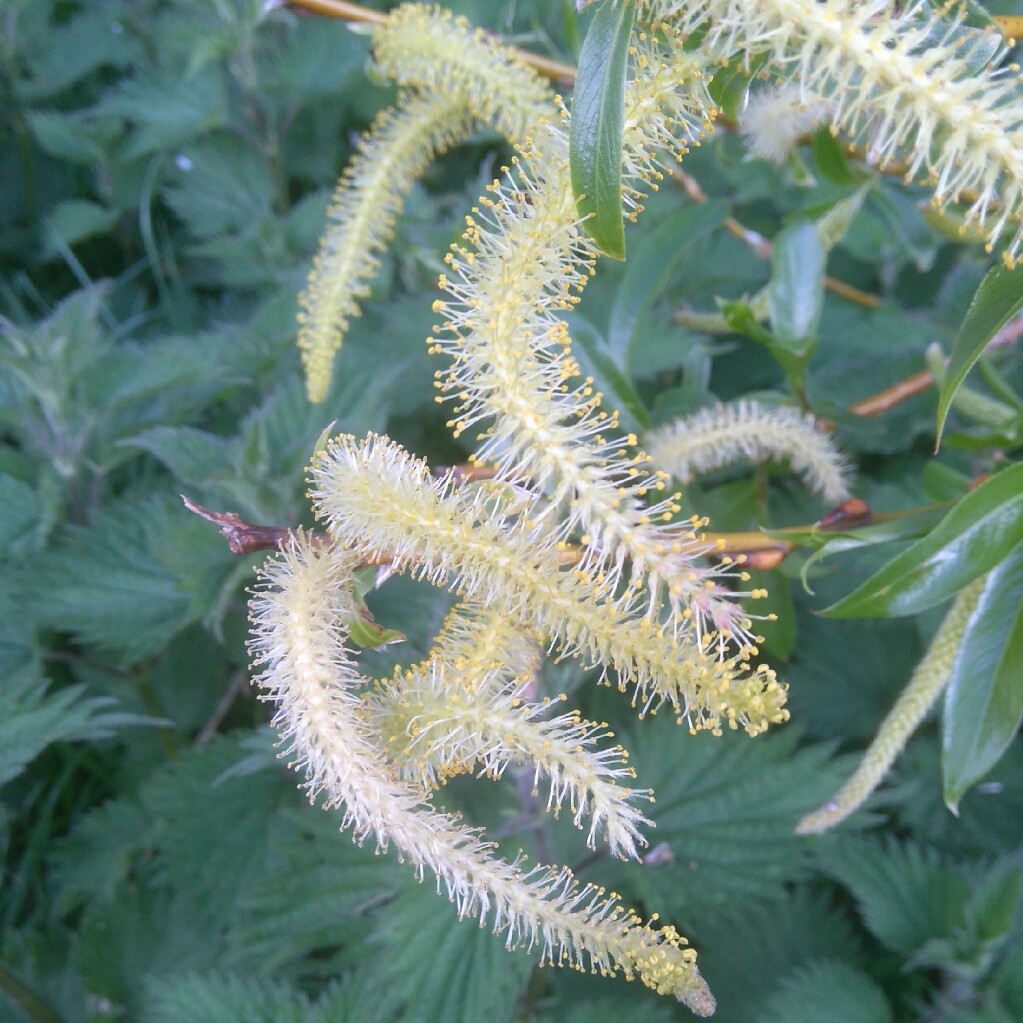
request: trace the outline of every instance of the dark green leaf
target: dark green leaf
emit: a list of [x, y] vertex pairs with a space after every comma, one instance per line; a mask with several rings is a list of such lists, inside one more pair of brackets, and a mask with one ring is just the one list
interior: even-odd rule
[[821, 613], [834, 617], [897, 617], [913, 614], [942, 603], [972, 581], [997, 565], [1023, 538], [1023, 462], [1006, 469], [978, 487], [959, 502], [930, 534], [900, 554], [850, 594]]
[[779, 990], [769, 998], [756, 1023], [891, 1023], [892, 1010], [879, 984], [867, 974], [846, 962], [835, 960], [818, 960], [785, 979]]
[[948, 935], [961, 924], [969, 893], [966, 879], [943, 864], [936, 852], [912, 843], [872, 838], [848, 838], [822, 852], [821, 859], [824, 870], [852, 892], [867, 928], [886, 947], [906, 955], [916, 952], [932, 938]]
[[611, 310], [608, 332], [608, 350], [616, 365], [623, 370], [627, 368], [630, 348], [649, 311], [682, 258], [722, 224], [728, 211], [726, 203], [712, 201], [705, 204], [684, 206], [671, 215], [636, 246], [626, 264], [624, 276]]
[[650, 425], [649, 414], [629, 379], [617, 366], [602, 337], [593, 325], [576, 315], [571, 317], [570, 322], [573, 339], [577, 344], [576, 352], [583, 374], [592, 377], [595, 388], [603, 393], [608, 404], [619, 412], [621, 425], [624, 429], [638, 433], [645, 431]]
[[635, 14], [635, 0], [622, 0], [616, 4], [604, 2], [597, 11], [586, 37], [580, 57], [573, 99], [570, 133], [570, 163], [572, 187], [585, 228], [598, 247], [607, 255], [620, 260], [625, 258], [624, 224], [622, 210], [621, 176], [625, 81], [631, 32]]
[[850, 166], [841, 144], [828, 128], [824, 127], [815, 131], [812, 137], [812, 151], [816, 167], [820, 173], [830, 181], [841, 186], [856, 185], [860, 179]]
[[1016, 736], [1023, 714], [1023, 546], [1019, 546], [988, 575], [975, 612], [970, 619], [954, 664], [946, 695], [943, 728], [943, 751], [944, 799], [951, 809], [955, 810], [963, 793], [990, 770]]
[[992, 338], [1023, 306], [1023, 264], [1011, 270], [1001, 266], [993, 268], [982, 281], [976, 292], [957, 336], [940, 394], [937, 417], [937, 444], [940, 444], [948, 413], [955, 393]]

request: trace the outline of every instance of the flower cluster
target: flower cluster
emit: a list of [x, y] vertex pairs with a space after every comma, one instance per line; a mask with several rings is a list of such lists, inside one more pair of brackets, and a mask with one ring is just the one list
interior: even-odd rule
[[[685, 517], [669, 483], [738, 458], [786, 457], [828, 501], [846, 497], [846, 467], [813, 421], [798, 413], [745, 403], [698, 416], [647, 438], [653, 458], [626, 434], [574, 357], [566, 318], [595, 270], [599, 254], [578, 215], [568, 162], [569, 110], [510, 51], [440, 9], [404, 3], [374, 30], [374, 60], [402, 89], [396, 107], [380, 117], [341, 183], [303, 304], [300, 341], [312, 401], [326, 397], [336, 350], [391, 234], [404, 195], [436, 154], [486, 123], [517, 144], [517, 153], [466, 218], [466, 231], [447, 256], [429, 349], [447, 360], [435, 381], [453, 433], [474, 445], [473, 461], [488, 466], [484, 483], [453, 473], [440, 477], [387, 437], [336, 437], [316, 456], [310, 470], [311, 500], [328, 537], [297, 533], [267, 566], [252, 602], [253, 650], [261, 685], [310, 794], [344, 810], [343, 826], [435, 874], [462, 915], [485, 919], [513, 945], [539, 949], [542, 961], [633, 977], [707, 1015], [715, 1004], [682, 937], [623, 908], [615, 895], [577, 882], [568, 869], [502, 859], [480, 834], [432, 807], [431, 792], [453, 775], [474, 771], [499, 777], [510, 765], [524, 766], [548, 789], [547, 810], [567, 809], [574, 824], [619, 857], [638, 857], [649, 822], [639, 807], [649, 798], [607, 728], [538, 695], [536, 672], [544, 648], [596, 668], [645, 714], [665, 706], [691, 730], [742, 729], [753, 736], [786, 719], [785, 688], [758, 658], [754, 619], [742, 606], [743, 567], [717, 558], [699, 516]], [[938, 205], [971, 195], [968, 217], [986, 226], [992, 243], [1020, 211], [1023, 171], [1014, 83], [993, 68], [1002, 51], [987, 39], [880, 0], [640, 0], [624, 103], [622, 206], [633, 219], [662, 178], [659, 160], [680, 158], [710, 127], [718, 112], [705, 86], [715, 66], [734, 57], [768, 64], [791, 82], [781, 94], [797, 135], [811, 117], [867, 140], [875, 161], [905, 160], [909, 175], [931, 177]], [[425, 661], [374, 683], [362, 677], [348, 649], [348, 629], [356, 614], [354, 572], [369, 562], [453, 589], [461, 598]], [[841, 235], [861, 195], [818, 226], [825, 250]], [[1018, 230], [1005, 248], [1011, 264], [1023, 242]], [[687, 36], [701, 29], [699, 49]]]

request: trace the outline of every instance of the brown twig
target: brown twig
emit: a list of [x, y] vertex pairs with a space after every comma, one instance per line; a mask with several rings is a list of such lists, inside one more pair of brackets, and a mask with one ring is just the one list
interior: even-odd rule
[[[929, 370], [923, 370], [894, 384], [880, 392], [850, 406], [848, 411], [863, 417], [872, 417], [881, 415], [902, 402], [926, 390], [934, 384], [934, 378]], [[1014, 344], [1023, 334], [1023, 316], [1009, 322], [999, 330], [985, 348], [986, 353]]]
[[[289, 6], [307, 10], [320, 14], [350, 22], [380, 24], [386, 20], [386, 14], [343, 0], [287, 0]], [[570, 84], [574, 82], [576, 75], [576, 68], [557, 60], [517, 48], [510, 48], [512, 53], [520, 60], [533, 68], [539, 73], [555, 81]]]
[[194, 746], [199, 747], [210, 741], [216, 733], [226, 717], [238, 695], [244, 691], [249, 680], [247, 674], [242, 671], [236, 671], [230, 676], [228, 683], [217, 704], [211, 717], [203, 726], [195, 738]]
[[281, 527], [253, 525], [244, 521], [234, 512], [216, 513], [194, 502], [184, 495], [179, 495], [187, 508], [202, 518], [219, 526], [221, 534], [227, 539], [232, 554], [241, 555], [261, 550], [277, 550], [290, 535], [291, 530]]

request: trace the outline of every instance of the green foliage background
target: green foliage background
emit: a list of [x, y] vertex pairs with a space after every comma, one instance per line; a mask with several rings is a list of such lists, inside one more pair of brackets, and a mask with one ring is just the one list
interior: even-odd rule
[[[333, 818], [305, 805], [274, 751], [266, 708], [247, 692], [245, 590], [259, 557], [234, 558], [214, 529], [184, 510], [178, 494], [254, 522], [288, 526], [308, 521], [302, 470], [322, 429], [386, 431], [436, 465], [464, 459], [434, 402], [425, 344], [442, 253], [507, 151], [485, 134], [433, 167], [409, 204], [371, 299], [349, 334], [327, 405], [306, 404], [294, 345], [296, 305], [334, 183], [359, 133], [393, 94], [366, 79], [367, 40], [342, 24], [245, 0], [9, 0], [0, 6], [3, 83], [0, 212], [0, 695], [0, 1017], [14, 1021], [145, 1020], [154, 1023], [343, 1023], [347, 1021], [670, 1021], [685, 1011], [623, 982], [532, 968], [530, 958], [465, 922], [397, 860], [354, 846]], [[690, 736], [663, 718], [638, 723], [626, 700], [593, 687], [572, 663], [545, 669], [544, 691], [568, 691], [589, 716], [612, 722], [656, 798], [652, 860], [638, 866], [591, 854], [568, 822], [547, 821], [507, 783], [459, 780], [441, 798], [515, 849], [567, 863], [673, 922], [694, 941], [724, 1023], [882, 1023], [905, 1020], [999, 1023], [1023, 1018], [1022, 894], [1023, 754], [1018, 741], [953, 818], [943, 805], [937, 728], [923, 728], [867, 811], [825, 839], [796, 837], [793, 824], [836, 791], [911, 672], [941, 616], [832, 622], [814, 616], [892, 555], [890, 545], [826, 561], [805, 593], [796, 557], [765, 578], [780, 619], [764, 650], [790, 683], [791, 724], [761, 738]], [[828, 260], [828, 273], [883, 297], [872, 311], [827, 294], [803, 381], [813, 409], [840, 422], [839, 442], [861, 468], [854, 492], [882, 512], [963, 495], [970, 476], [1023, 438], [1020, 413], [994, 427], [953, 409], [943, 454], [932, 457], [937, 391], [921, 394], [877, 420], [856, 420], [842, 409], [920, 369], [930, 341], [949, 349], [985, 268], [983, 253], [948, 240], [920, 211], [915, 192], [852, 168], [823, 136], [785, 168], [746, 158], [737, 136], [719, 132], [685, 166], [712, 198], [698, 210], [667, 185], [626, 235], [629, 262], [602, 266], [573, 327], [583, 358], [635, 426], [657, 425], [714, 399], [785, 390], [790, 381], [769, 349], [737, 334], [717, 338], [677, 325], [673, 312], [751, 295], [785, 267], [760, 260], [721, 226], [727, 211], [784, 247], [786, 227], [866, 187], [864, 204]], [[825, 511], [781, 471], [723, 473], [687, 488], [687, 508], [707, 513], [718, 531], [811, 523]], [[521, 45], [574, 62], [586, 26], [567, 3], [466, 1], [447, 5]], [[446, 595], [397, 579], [374, 595], [377, 618], [410, 637], [394, 656], [367, 654], [371, 670], [423, 653], [445, 610]], [[1023, 381], [1018, 355], [990, 358], [978, 387], [1005, 401]]]

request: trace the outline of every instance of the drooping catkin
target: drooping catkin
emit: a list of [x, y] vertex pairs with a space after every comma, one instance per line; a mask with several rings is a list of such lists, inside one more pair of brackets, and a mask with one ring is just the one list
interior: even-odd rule
[[381, 850], [392, 844], [421, 873], [429, 869], [444, 886], [461, 917], [478, 917], [504, 936], [509, 947], [539, 948], [541, 962], [637, 978], [659, 993], [673, 994], [699, 1015], [711, 1015], [715, 1003], [695, 964], [695, 955], [671, 926], [655, 930], [599, 887], [579, 885], [568, 868], [526, 866], [522, 853], [512, 863], [495, 856], [493, 843], [424, 802], [421, 790], [397, 780], [368, 724], [358, 690], [365, 685], [345, 646], [344, 621], [353, 611], [350, 587], [356, 560], [349, 552], [317, 543], [299, 532], [279, 555], [267, 561], [249, 607], [254, 630], [250, 645], [254, 665], [263, 669], [254, 681], [277, 707], [275, 722], [295, 766], [304, 772], [310, 799], [320, 795], [327, 807], [343, 807], [342, 828], [350, 828], [357, 842], [371, 837]]
[[817, 833], [830, 829], [855, 812], [876, 789], [907, 742], [947, 685], [963, 635], [980, 598], [986, 577], [981, 577], [961, 591], [943, 620], [924, 657], [917, 666], [908, 684], [883, 722], [856, 771], [835, 797], [818, 810], [806, 816], [797, 824], [796, 831], [801, 834]]
[[387, 246], [409, 190], [441, 153], [466, 139], [482, 125], [490, 125], [512, 142], [522, 139], [537, 120], [554, 112], [553, 95], [546, 83], [508, 49], [442, 9], [422, 4], [403, 4], [374, 30], [373, 45], [378, 68], [407, 88], [394, 107], [383, 112], [361, 141], [356, 155], [339, 182], [328, 212], [330, 224], [322, 238], [306, 289], [301, 293], [298, 342], [306, 373], [308, 398], [315, 403], [327, 399], [334, 360], [346, 331], [379, 268], [379, 255]]
[[788, 459], [794, 471], [801, 473], [808, 488], [834, 505], [849, 497], [847, 478], [849, 471], [847, 462], [814, 418], [792, 407], [774, 407], [745, 399], [730, 405], [721, 404], [702, 410], [646, 435], [645, 441], [653, 459], [684, 484], [694, 477], [742, 459], [759, 462], [769, 459]]
[[778, 76], [800, 90], [801, 97], [823, 98], [829, 105], [821, 121], [864, 142], [869, 160], [882, 167], [897, 159], [907, 165], [906, 179], [923, 178], [933, 189], [935, 206], [963, 200], [967, 205], [966, 222], [983, 226], [990, 247], [1000, 246], [1006, 264], [1013, 266], [1023, 247], [1023, 90], [1016, 65], [1000, 66], [1007, 48], [995, 30], [964, 32], [961, 16], [942, 20], [928, 3], [899, 4], [886, 0], [641, 0], [639, 18], [662, 21], [686, 33], [705, 26], [701, 47], [720, 61], [741, 55], [750, 64], [764, 57]]

